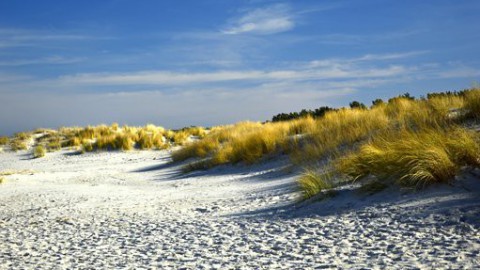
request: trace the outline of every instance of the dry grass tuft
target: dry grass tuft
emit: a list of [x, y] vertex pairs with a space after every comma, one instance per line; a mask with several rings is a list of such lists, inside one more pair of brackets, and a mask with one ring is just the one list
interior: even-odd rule
[[180, 131], [178, 132], [177, 132], [173, 135], [172, 140], [176, 145], [184, 145], [187, 141], [189, 139], [190, 135], [188, 132], [184, 131]]
[[137, 147], [142, 150], [149, 149], [153, 148], [154, 144], [152, 134], [148, 133], [147, 132], [147, 131], [141, 130], [138, 134]]
[[25, 141], [21, 140], [14, 139], [10, 141], [10, 145], [12, 150], [14, 151], [25, 150], [27, 149], [27, 145]]
[[0, 145], [4, 145], [8, 144], [9, 140], [10, 139], [6, 136], [0, 136]]
[[270, 154], [277, 152], [283, 152], [284, 148], [287, 144], [285, 142], [292, 132], [291, 123], [280, 122], [263, 124], [252, 122], [242, 122], [235, 125], [213, 128], [202, 140], [196, 141], [173, 153], [172, 157], [174, 161], [182, 161], [191, 158], [197, 158], [206, 159], [202, 164], [208, 163], [208, 167], [214, 166], [227, 163], [239, 163], [237, 162], [253, 163]]
[[120, 149], [125, 151], [132, 150], [133, 148], [134, 141], [132, 140], [130, 136], [126, 135], [116, 135], [115, 138], [115, 145], [116, 149]]
[[93, 144], [90, 142], [84, 142], [82, 145], [82, 152], [92, 152], [94, 149]]
[[467, 116], [473, 118], [479, 119], [480, 117], [480, 89], [472, 89], [468, 91], [467, 91], [464, 98], [465, 105], [464, 107], [467, 113]]
[[58, 140], [54, 140], [50, 141], [47, 145], [47, 148], [48, 152], [52, 152], [61, 150], [61, 143], [59, 139]]
[[308, 199], [324, 191], [332, 189], [334, 187], [333, 183], [332, 178], [328, 173], [319, 173], [318, 171], [311, 169], [306, 169], [303, 173], [298, 180], [298, 183], [301, 190], [305, 199]]
[[34, 158], [38, 158], [43, 157], [45, 156], [46, 152], [45, 148], [41, 145], [38, 145], [34, 148], [33, 153]]

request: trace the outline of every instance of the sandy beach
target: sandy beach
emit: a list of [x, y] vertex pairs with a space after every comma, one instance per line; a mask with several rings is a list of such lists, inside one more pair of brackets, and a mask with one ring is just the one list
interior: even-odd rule
[[480, 171], [467, 171], [457, 178], [455, 186], [434, 186], [424, 191], [414, 192], [386, 190], [374, 195], [359, 194], [353, 186], [342, 188], [334, 198], [300, 202], [295, 182], [298, 173], [289, 164], [287, 159], [280, 158], [252, 166], [223, 166], [204, 172], [180, 173], [180, 164], [171, 165], [168, 151], [144, 151], [89, 153], [78, 155], [71, 151], [64, 150], [46, 155], [43, 159], [32, 159], [27, 151], [0, 153], [0, 169], [6, 180], [0, 186], [0, 269], [387, 269], [477, 269], [480, 265]]

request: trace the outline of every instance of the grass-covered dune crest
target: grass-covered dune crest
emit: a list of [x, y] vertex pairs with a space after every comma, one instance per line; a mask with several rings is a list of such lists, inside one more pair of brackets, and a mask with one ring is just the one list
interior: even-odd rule
[[233, 125], [213, 129], [202, 139], [188, 144], [171, 155], [174, 162], [189, 160], [184, 170], [206, 169], [223, 164], [235, 164], [241, 162], [249, 164], [280, 154], [288, 154], [293, 163], [304, 168], [305, 174], [299, 178], [299, 185], [307, 198], [344, 183], [373, 179], [386, 185], [393, 183], [403, 186], [420, 188], [432, 183], [447, 183], [453, 180], [458, 171], [465, 166], [480, 167], [480, 136], [477, 130], [480, 118], [480, 89], [469, 89], [458, 92], [432, 93], [425, 98], [416, 99], [407, 94], [392, 98], [386, 102], [376, 99], [369, 108], [358, 102], [351, 102], [350, 108], [328, 109], [317, 115], [312, 112], [276, 115], [274, 121], [265, 123], [243, 122]]
[[32, 131], [16, 133], [12, 138], [4, 136], [0, 137], [0, 146], [5, 149], [15, 151], [32, 149], [32, 155], [37, 158], [45, 156], [47, 152], [53, 152], [66, 148], [78, 150], [82, 152], [107, 151], [118, 150], [127, 151], [135, 149], [143, 150], [158, 149], [158, 150], [167, 149], [174, 146], [180, 146], [188, 142], [189, 140], [202, 138], [207, 132], [205, 128], [201, 127], [190, 127], [177, 130], [168, 130], [160, 126], [149, 124], [141, 127], [125, 126], [120, 127], [118, 124], [114, 123], [110, 125], [104, 125], [81, 127], [62, 127], [57, 130], [40, 128]]

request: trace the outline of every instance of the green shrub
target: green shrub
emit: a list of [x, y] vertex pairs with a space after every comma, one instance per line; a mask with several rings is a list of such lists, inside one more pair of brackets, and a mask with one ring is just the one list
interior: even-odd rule
[[349, 105], [351, 109], [367, 109], [367, 106], [364, 104], [357, 101], [352, 101]]

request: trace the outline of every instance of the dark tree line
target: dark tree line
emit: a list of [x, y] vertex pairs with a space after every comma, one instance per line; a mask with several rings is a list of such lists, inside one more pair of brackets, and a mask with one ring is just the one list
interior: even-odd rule
[[[280, 113], [272, 117], [272, 122], [285, 121], [301, 118], [309, 116], [315, 118], [319, 118], [323, 117], [326, 113], [330, 111], [335, 111], [339, 109], [323, 106], [314, 110], [310, 110], [304, 109], [298, 112]], [[451, 91], [428, 93], [426, 99], [429, 99], [437, 97], [458, 96], [464, 96], [471, 89], [466, 89], [459, 91]], [[399, 99], [404, 99], [415, 100], [415, 97], [406, 92], [407, 93], [388, 99], [388, 103], [391, 103]], [[366, 105], [358, 101], [353, 101], [349, 103], [350, 108], [355, 109], [368, 109]], [[372, 107], [381, 105], [385, 103], [382, 99], [376, 99], [372, 101]], [[425, 99], [424, 95], [419, 98], [421, 99]]]
[[272, 117], [272, 122], [285, 121], [301, 118], [309, 116], [316, 118], [319, 118], [324, 116], [326, 112], [330, 111], [337, 110], [337, 109], [326, 106], [321, 107], [314, 110], [308, 110], [304, 109], [299, 112], [281, 113], [276, 115]]
[[432, 93], [428, 93], [427, 95], [427, 99], [429, 99], [437, 97], [441, 97], [456, 96], [462, 97], [471, 89], [463, 89], [465, 90], [457, 91], [449, 91]]

